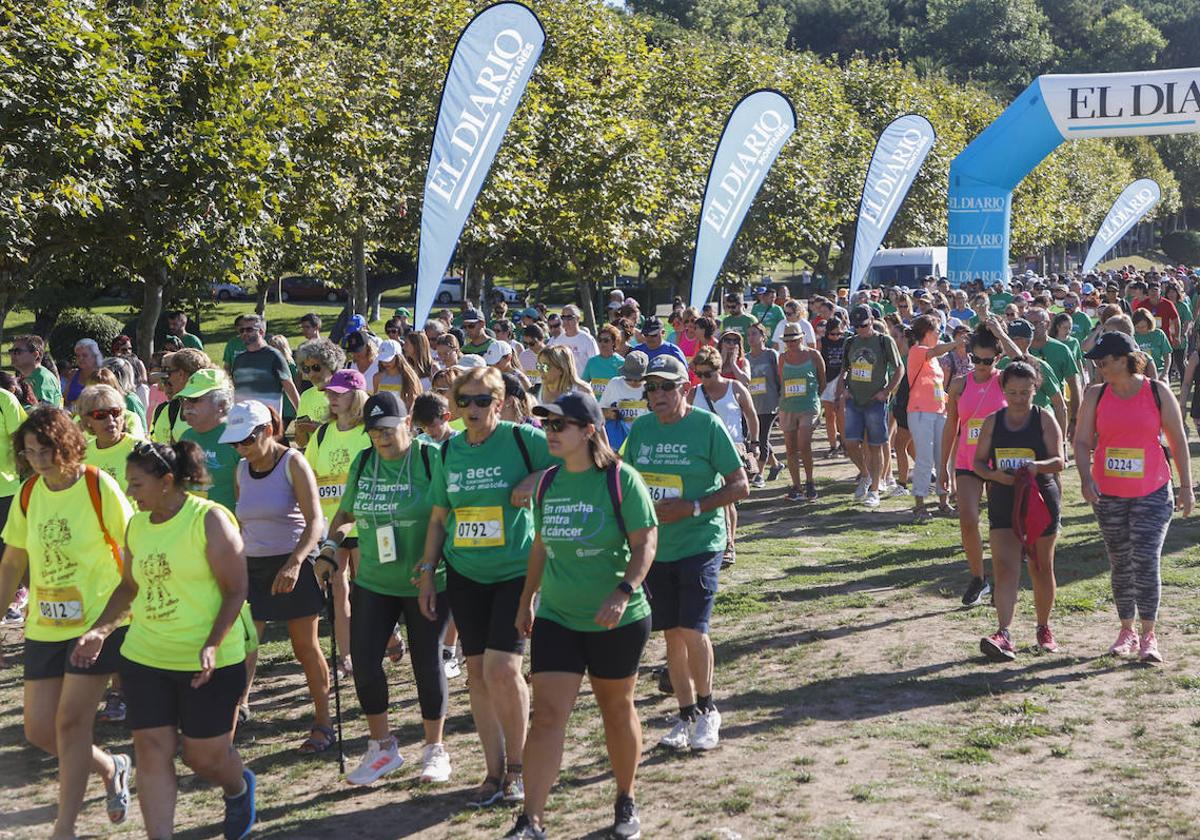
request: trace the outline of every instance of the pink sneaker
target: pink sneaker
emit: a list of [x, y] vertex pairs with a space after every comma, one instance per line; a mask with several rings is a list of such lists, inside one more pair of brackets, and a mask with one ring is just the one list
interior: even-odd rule
[[1138, 638], [1136, 633], [1132, 629], [1122, 628], [1116, 640], [1109, 649], [1109, 653], [1116, 656], [1131, 656], [1138, 652]]
[[1039, 625], [1036, 630], [1037, 645], [1042, 651], [1049, 652], [1057, 652], [1059, 647], [1049, 626], [1047, 625]]
[[1141, 637], [1140, 646], [1140, 661], [1146, 663], [1161, 664], [1163, 659], [1158, 649], [1157, 640], [1154, 632], [1150, 631]]
[[980, 650], [989, 660], [996, 662], [1007, 662], [1015, 659], [1015, 649], [1011, 641], [1010, 634], [1004, 630], [999, 630], [995, 634], [981, 639]]

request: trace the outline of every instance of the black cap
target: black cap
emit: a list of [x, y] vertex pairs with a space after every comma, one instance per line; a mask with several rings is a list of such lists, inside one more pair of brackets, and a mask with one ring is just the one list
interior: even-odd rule
[[1092, 360], [1113, 356], [1127, 356], [1137, 352], [1138, 348], [1133, 338], [1122, 332], [1112, 331], [1102, 333], [1091, 350], [1084, 354], [1084, 358]]
[[352, 353], [362, 350], [367, 345], [367, 340], [361, 331], [356, 331], [346, 335], [343, 340], [344, 349]]
[[1034, 328], [1027, 320], [1019, 318], [1009, 323], [1007, 331], [1010, 338], [1032, 339], [1034, 334]]
[[524, 397], [526, 393], [524, 386], [521, 381], [514, 373], [509, 372], [505, 372], [501, 374], [505, 385], [506, 396], [517, 397]]
[[462, 316], [462, 323], [464, 324], [475, 322], [482, 321], [483, 317], [479, 311], [474, 309], [467, 309]]
[[363, 420], [365, 428], [369, 431], [374, 428], [394, 428], [400, 425], [407, 414], [407, 409], [405, 405], [400, 399], [397, 393], [389, 391], [383, 391], [368, 398], [363, 409]]
[[871, 310], [868, 306], [860, 304], [854, 307], [850, 313], [850, 323], [855, 328], [866, 326], [871, 322], [872, 318]]
[[662, 329], [662, 324], [660, 319], [654, 315], [645, 319], [641, 331], [645, 335], [651, 335], [661, 333]]
[[536, 406], [533, 410], [534, 415], [541, 417], [557, 416], [575, 420], [581, 423], [590, 423], [599, 428], [604, 426], [604, 419], [600, 408], [595, 398], [590, 394], [578, 392], [568, 392], [558, 397], [552, 404]]

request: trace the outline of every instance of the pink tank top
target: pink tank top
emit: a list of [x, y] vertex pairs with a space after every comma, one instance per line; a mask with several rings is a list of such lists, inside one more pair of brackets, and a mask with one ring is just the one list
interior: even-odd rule
[[1000, 386], [1000, 371], [993, 371], [991, 378], [982, 384], [976, 382], [973, 373], [967, 373], [963, 393], [957, 403], [958, 419], [958, 444], [956, 452], [955, 465], [956, 469], [971, 470], [980, 432], [984, 421], [988, 416], [1007, 406], [1006, 400]]
[[1097, 442], [1093, 457], [1092, 474], [1097, 488], [1104, 495], [1128, 498], [1142, 497], [1154, 492], [1170, 481], [1170, 468], [1160, 443], [1161, 422], [1160, 413], [1151, 389], [1151, 382], [1147, 379], [1131, 399], [1122, 399], [1109, 387], [1105, 388], [1096, 409]]

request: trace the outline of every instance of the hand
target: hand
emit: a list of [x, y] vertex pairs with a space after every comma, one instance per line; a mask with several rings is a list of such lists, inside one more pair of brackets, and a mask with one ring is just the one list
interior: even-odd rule
[[432, 572], [424, 572], [421, 577], [418, 599], [418, 604], [421, 614], [430, 621], [437, 621], [437, 592]]
[[607, 629], [612, 629], [617, 626], [626, 608], [629, 598], [625, 593], [618, 589], [613, 592], [602, 604], [594, 618], [595, 623]]
[[668, 524], [684, 520], [692, 516], [694, 508], [693, 502], [677, 498], [659, 500], [655, 505], [656, 514], [660, 524]]
[[890, 392], [886, 389], [882, 389], [873, 394], [873, 399], [878, 402], [886, 402], [890, 396]]
[[514, 507], [523, 508], [528, 506], [532, 498], [538, 481], [542, 473], [540, 470], [529, 475], [523, 479], [513, 488], [510, 499], [511, 503]]
[[534, 614], [532, 602], [532, 598], [525, 598], [523, 595], [514, 621], [514, 625], [521, 638], [531, 638], [534, 619]]
[[325, 548], [317, 557], [314, 563], [314, 573], [323, 589], [327, 588], [331, 577], [338, 572], [339, 564], [335, 555], [336, 549]]
[[271, 590], [272, 595], [288, 594], [292, 592], [298, 580], [303, 560], [296, 561], [290, 558], [281, 568], [273, 580]]
[[1195, 499], [1194, 488], [1190, 487], [1181, 488], [1179, 496], [1176, 501], [1176, 510], [1180, 510], [1185, 518], [1190, 516], [1194, 509], [1195, 505]]
[[217, 647], [213, 645], [206, 645], [201, 649], [199, 658], [200, 670], [192, 680], [190, 685], [193, 689], [201, 687], [210, 680], [215, 668], [216, 655]]
[[102, 649], [105, 639], [105, 635], [95, 629], [91, 629], [80, 637], [70, 655], [71, 664], [78, 668], [88, 668], [95, 664]]
[[1090, 505], [1095, 505], [1099, 498], [1099, 493], [1094, 481], [1090, 476], [1081, 479], [1081, 494], [1086, 502]]

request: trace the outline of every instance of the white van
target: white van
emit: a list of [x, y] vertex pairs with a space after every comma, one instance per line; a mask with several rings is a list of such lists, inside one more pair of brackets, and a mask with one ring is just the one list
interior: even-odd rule
[[945, 277], [947, 264], [947, 247], [913, 247], [909, 248], [881, 249], [876, 253], [868, 268], [864, 284], [872, 287], [901, 286], [911, 288], [919, 287], [926, 276]]

